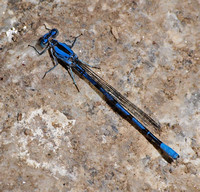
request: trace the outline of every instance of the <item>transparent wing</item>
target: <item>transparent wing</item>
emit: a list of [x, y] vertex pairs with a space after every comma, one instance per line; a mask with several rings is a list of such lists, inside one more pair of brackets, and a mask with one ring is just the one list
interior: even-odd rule
[[154, 120], [148, 115], [131, 102], [125, 97], [121, 94], [114, 88], [106, 82], [93, 71], [86, 65], [84, 64], [80, 61], [78, 61], [77, 64], [81, 66], [93, 79], [94, 80], [104, 89], [121, 105], [131, 114], [138, 120], [146, 126], [149, 127], [149, 126], [154, 128], [156, 129], [160, 129], [160, 124]]

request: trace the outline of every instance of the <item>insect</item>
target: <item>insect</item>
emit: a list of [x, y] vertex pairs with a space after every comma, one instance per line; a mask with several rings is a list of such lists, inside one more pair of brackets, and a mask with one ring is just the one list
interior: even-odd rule
[[161, 150], [171, 158], [176, 159], [180, 156], [174, 150], [165, 144], [161, 141], [149, 131], [146, 127], [149, 126], [157, 128], [160, 128], [160, 125], [144, 112], [126, 98], [121, 94], [114, 88], [106, 82], [93, 71], [91, 70], [92, 66], [80, 60], [76, 54], [74, 53], [72, 49], [76, 41], [79, 36], [75, 37], [71, 45], [64, 43], [59, 42], [55, 39], [59, 33], [57, 29], [47, 29], [49, 31], [39, 39], [39, 45], [44, 49], [40, 53], [34, 46], [28, 45], [33, 48], [34, 48], [36, 52], [40, 55], [44, 54], [48, 49], [55, 65], [44, 74], [43, 78], [51, 71], [60, 63], [65, 69], [67, 69], [77, 89], [79, 90], [74, 79], [73, 70], [77, 72], [84, 77], [91, 83], [102, 93], [109, 104], [125, 118], [139, 130], [155, 147]]

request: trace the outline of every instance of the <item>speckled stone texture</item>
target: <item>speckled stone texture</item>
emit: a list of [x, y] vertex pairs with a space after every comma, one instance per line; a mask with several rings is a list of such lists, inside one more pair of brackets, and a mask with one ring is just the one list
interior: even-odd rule
[[[69, 1], [59, 0], [0, 0], [0, 136], [0, 191], [7, 192], [58, 192], [88, 192], [99, 191], [104, 192], [123, 191], [171, 191], [200, 191], [200, 67], [199, 63], [200, 55], [200, 0], [176, 0], [172, 1], [144, 0], [133, 1], [129, 0], [73, 0]], [[176, 161], [170, 162], [133, 127], [129, 123], [110, 108], [96, 89], [76, 74], [75, 78], [80, 91], [78, 93], [68, 73], [60, 65], [43, 79], [44, 73], [53, 66], [52, 60], [48, 53], [38, 56], [28, 44], [35, 45], [37, 41], [46, 31], [43, 24], [50, 28], [57, 28], [60, 32], [58, 40], [63, 42], [68, 39], [72, 40], [75, 35], [83, 34], [78, 40], [73, 49], [82, 60], [92, 65], [98, 65], [102, 69], [93, 69], [96, 73], [161, 124], [161, 130], [149, 129], [160, 139], [178, 152], [181, 157]]]

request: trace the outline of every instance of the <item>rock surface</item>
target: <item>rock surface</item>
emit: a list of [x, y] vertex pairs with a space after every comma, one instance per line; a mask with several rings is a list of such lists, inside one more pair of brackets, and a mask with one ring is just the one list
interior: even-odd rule
[[[41, 191], [45, 192], [64, 191], [78, 192], [105, 191], [200, 191], [200, 67], [199, 63], [200, 55], [200, 2], [196, 0], [159, 1], [155, 0], [120, 1], [98, 0], [73, 0], [69, 1], [59, 0], [39, 0], [19, 1], [6, 0], [0, 2], [0, 86], [0, 191]], [[49, 28], [58, 28], [60, 33], [57, 39], [63, 42], [68, 39], [72, 40], [75, 35], [83, 34], [77, 41], [73, 49], [80, 59], [92, 65], [99, 65], [102, 69], [93, 69], [96, 73], [161, 124], [161, 130], [150, 129], [156, 136], [179, 153], [180, 157], [177, 161], [171, 162], [166, 159], [132, 126], [109, 107], [95, 88], [76, 74], [75, 79], [81, 92], [77, 91], [68, 73], [60, 65], [43, 79], [44, 73], [53, 65], [52, 60], [48, 53], [39, 56], [27, 44], [34, 45], [41, 36], [46, 33], [45, 25]]]

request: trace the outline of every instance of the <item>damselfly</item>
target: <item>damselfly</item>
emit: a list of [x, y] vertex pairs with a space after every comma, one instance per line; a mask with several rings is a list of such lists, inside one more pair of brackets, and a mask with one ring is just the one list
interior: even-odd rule
[[55, 39], [58, 34], [58, 29], [47, 29], [50, 31], [39, 39], [39, 45], [44, 48], [42, 52], [39, 52], [34, 46], [28, 45], [33, 47], [40, 56], [48, 50], [49, 50], [50, 54], [54, 61], [54, 66], [44, 74], [43, 79], [46, 74], [55, 68], [59, 63], [66, 69], [67, 69], [72, 78], [75, 85], [78, 88], [74, 79], [73, 70], [77, 72], [82, 76], [83, 76], [99, 90], [103, 94], [110, 105], [115, 109], [132, 124], [156, 147], [160, 149], [166, 153], [170, 158], [177, 159], [179, 156], [174, 150], [165, 144], [161, 141], [149, 131], [146, 127], [154, 127], [159, 129], [160, 125], [144, 112], [127, 99], [115, 89], [107, 83], [93, 71], [89, 68], [93, 67], [88, 64], [81, 61], [78, 57], [72, 50], [73, 47], [78, 37], [75, 38], [71, 45], [64, 43], [59, 42]]

